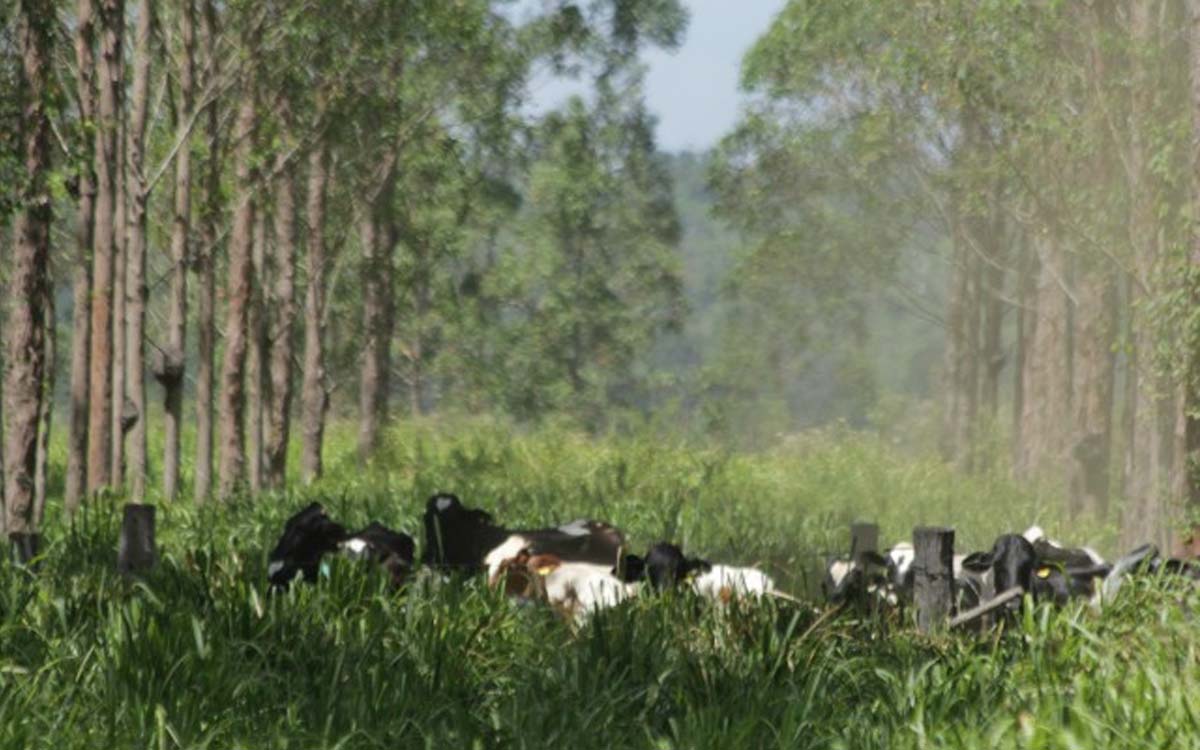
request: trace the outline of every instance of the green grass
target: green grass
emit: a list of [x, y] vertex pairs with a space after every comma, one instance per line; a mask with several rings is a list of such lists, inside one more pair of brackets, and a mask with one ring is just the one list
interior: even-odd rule
[[[358, 465], [348, 425], [331, 432], [328, 477], [317, 486], [196, 509], [189, 501], [159, 506], [160, 566], [141, 582], [115, 576], [116, 502], [97, 501], [66, 530], [51, 506], [46, 559], [37, 573], [0, 565], [0, 748], [547, 748], [1200, 747], [1199, 633], [1189, 617], [1200, 597], [1162, 581], [1135, 584], [1101, 617], [1082, 607], [1035, 610], [1001, 636], [921, 638], [902, 626], [863, 622], [780, 601], [719, 611], [687, 597], [633, 601], [575, 632], [544, 609], [514, 606], [475, 581], [390, 592], [381, 576], [340, 561], [328, 579], [274, 598], [264, 591], [265, 556], [288, 513], [314, 497], [350, 526], [375, 518], [417, 536], [425, 497], [446, 489], [514, 524], [537, 524], [589, 514], [625, 527], [637, 548], [664, 537], [723, 562], [761, 562], [792, 592], [805, 593], [823, 551], [843, 549], [849, 521], [866, 517], [880, 522], [885, 541], [906, 537], [915, 523], [952, 523], [966, 549], [986, 545], [996, 533], [1039, 521], [1054, 533], [1068, 531], [1052, 511], [1054, 498], [1024, 491], [996, 477], [964, 478], [931, 459], [903, 457], [875, 438], [839, 432], [804, 436], [765, 454], [736, 454], [649, 438], [592, 439], [552, 429], [519, 434], [500, 422], [425, 422], [395, 429], [372, 466]], [[1071, 528], [1068, 539], [1104, 532]]]

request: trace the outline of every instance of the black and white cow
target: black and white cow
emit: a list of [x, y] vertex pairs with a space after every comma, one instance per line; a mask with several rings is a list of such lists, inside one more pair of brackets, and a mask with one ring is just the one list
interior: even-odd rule
[[524, 549], [533, 555], [553, 554], [565, 562], [584, 562], [610, 566], [618, 561], [625, 542], [622, 532], [609, 524], [595, 520], [578, 519], [558, 527], [526, 530], [510, 530], [496, 524], [490, 514], [482, 510], [466, 508], [454, 494], [442, 493], [429, 498], [424, 515], [424, 546], [422, 561], [428, 566], [474, 574], [485, 570], [490, 580], [496, 574], [502, 561], [515, 557]]
[[321, 505], [313, 502], [290, 517], [286, 522], [284, 532], [269, 555], [267, 572], [270, 584], [276, 588], [286, 586], [298, 575], [302, 575], [305, 581], [312, 582], [317, 579], [321, 559], [326, 553], [335, 551], [348, 535], [344, 527], [328, 517]]
[[1137, 548], [1115, 562], [1100, 588], [1096, 591], [1091, 602], [1094, 607], [1099, 607], [1115, 598], [1124, 581], [1132, 575], [1143, 574], [1170, 576], [1178, 576], [1194, 582], [1200, 581], [1200, 561], [1177, 558], [1161, 558], [1158, 547], [1149, 543]]
[[315, 502], [297, 512], [286, 522], [283, 534], [269, 555], [268, 568], [268, 579], [273, 588], [285, 587], [300, 574], [307, 583], [318, 579], [322, 557], [328, 553], [339, 552], [352, 559], [369, 559], [381, 565], [397, 586], [404, 582], [412, 568], [414, 560], [414, 542], [410, 536], [390, 529], [376, 522], [357, 532], [348, 533], [342, 525], [329, 518], [320, 504]]
[[[974, 553], [963, 561], [963, 569], [981, 577], [992, 591], [1000, 593], [1017, 586], [1036, 600], [1062, 604], [1074, 597], [1089, 596], [1094, 594], [1096, 581], [1108, 574], [1110, 567], [1102, 561], [1098, 562], [1087, 552], [1061, 547], [1048, 540], [1030, 541], [1025, 535], [1005, 534], [997, 538], [991, 551]], [[1020, 607], [1020, 600], [1013, 600], [1007, 604], [1010, 611]]]
[[369, 559], [379, 564], [388, 574], [393, 584], [399, 586], [405, 583], [412, 571], [415, 558], [415, 546], [412, 537], [401, 532], [394, 531], [377, 522], [373, 522], [363, 529], [347, 536], [338, 546], [345, 556], [355, 559]]
[[683, 585], [691, 588], [699, 595], [724, 602], [734, 598], [768, 595], [775, 591], [775, 584], [769, 575], [755, 568], [715, 564], [703, 559], [686, 557], [678, 546], [665, 542], [653, 544], [644, 557], [627, 554], [613, 571], [616, 576], [627, 583], [647, 582], [652, 589], [660, 591]]
[[[836, 604], [855, 602], [876, 608], [880, 606], [894, 607], [911, 601], [914, 583], [914, 572], [915, 550], [912, 542], [898, 542], [883, 553], [870, 552], [862, 556], [865, 565], [860, 565], [857, 560], [841, 558], [830, 559], [827, 563], [823, 590], [828, 601]], [[961, 565], [965, 555], [955, 555], [953, 559], [954, 574], [957, 579], [962, 573]]]

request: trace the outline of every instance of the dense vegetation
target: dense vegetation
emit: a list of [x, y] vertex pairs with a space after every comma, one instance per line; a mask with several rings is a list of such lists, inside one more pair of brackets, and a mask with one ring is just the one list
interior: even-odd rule
[[1191, 747], [1196, 743], [1197, 632], [1189, 618], [1198, 594], [1151, 582], [1124, 591], [1117, 604], [1098, 617], [1085, 607], [1036, 611], [995, 637], [884, 635], [883, 626], [779, 600], [725, 611], [685, 598], [635, 600], [574, 631], [545, 608], [518, 606], [473, 580], [444, 583], [425, 577], [398, 594], [372, 568], [334, 560], [328, 579], [273, 597], [265, 588], [265, 557], [289, 511], [314, 497], [351, 525], [376, 518], [417, 535], [424, 496], [446, 487], [514, 522], [538, 523], [582, 513], [612, 519], [627, 529], [637, 547], [666, 536], [725, 561], [763, 562], [789, 591], [800, 592], [814, 553], [844, 549], [847, 522], [859, 514], [881, 520], [885, 539], [901, 538], [913, 522], [956, 522], [964, 548], [985, 544], [996, 531], [1038, 519], [1055, 533], [1072, 533], [1036, 497], [1000, 479], [965, 479], [932, 458], [899, 457], [876, 438], [823, 434], [756, 456], [634, 438], [596, 440], [580, 434], [541, 430], [517, 437], [502, 423], [414, 426], [389, 433], [380, 458], [365, 472], [355, 459], [352, 430], [335, 429], [329, 476], [312, 488], [265, 495], [252, 502], [198, 509], [186, 501], [161, 507], [162, 563], [142, 580], [126, 580], [113, 573], [116, 510], [109, 500], [89, 504], [70, 531], [58, 527], [38, 572], [5, 565], [0, 573], [0, 746], [16, 748], [161, 747], [329, 748], [430, 747], [728, 748], [733, 747]]

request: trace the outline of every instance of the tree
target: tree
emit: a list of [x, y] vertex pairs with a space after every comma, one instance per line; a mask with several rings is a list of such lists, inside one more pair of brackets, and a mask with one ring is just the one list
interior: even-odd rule
[[[130, 429], [132, 441], [128, 453], [132, 501], [140, 502], [144, 499], [147, 464], [146, 432], [147, 428], [144, 350], [145, 309], [147, 292], [145, 278], [147, 220], [147, 206], [152, 188], [146, 170], [145, 144], [149, 101], [149, 80], [151, 60], [151, 33], [154, 22], [155, 4], [153, 0], [143, 0], [138, 13], [132, 94], [132, 108], [128, 141], [129, 156], [127, 181], [129, 214], [126, 248], [125, 291], [125, 352], [123, 369], [125, 393], [134, 422]], [[123, 433], [113, 436], [116, 441], [122, 441], [125, 425], [119, 425]]]
[[4, 441], [5, 475], [5, 530], [24, 559], [33, 548], [26, 539], [38, 530], [41, 519], [35, 515], [34, 489], [42, 399], [49, 397], [44, 392], [46, 311], [44, 307], [48, 287], [52, 202], [47, 180], [50, 167], [50, 124], [46, 100], [50, 86], [53, 27], [56, 17], [52, 3], [41, 0], [26, 0], [19, 5], [21, 68], [20, 88], [24, 182], [21, 192], [21, 208], [16, 218], [12, 275], [8, 284], [11, 306], [6, 326], [6, 375], [4, 385], [5, 409], [8, 425]]
[[189, 233], [191, 229], [191, 171], [190, 118], [194, 104], [195, 7], [193, 0], [182, 0], [179, 11], [180, 47], [178, 65], [178, 81], [177, 138], [184, 142], [175, 158], [174, 198], [170, 249], [170, 298], [168, 313], [166, 346], [155, 369], [156, 377], [164, 387], [164, 433], [163, 488], [164, 498], [175, 499], [179, 491], [179, 484], [186, 342], [189, 253]]
[[[253, 163], [256, 116], [256, 81], [252, 71], [244, 69], [233, 138], [235, 147], [237, 201], [228, 251], [227, 311], [226, 315], [224, 360], [222, 365], [220, 401], [218, 412], [219, 476], [218, 493], [220, 498], [228, 499], [245, 484], [244, 431], [245, 395], [244, 384], [248, 329], [248, 312], [253, 284], [252, 246], [256, 207], [254, 197], [256, 176]], [[246, 46], [253, 50], [254, 44], [250, 41]]]
[[93, 493], [111, 482], [112, 430], [111, 422], [113, 391], [112, 373], [113, 361], [113, 285], [115, 252], [118, 239], [114, 222], [119, 198], [116, 177], [118, 167], [118, 137], [121, 119], [122, 39], [124, 20], [124, 0], [98, 0], [101, 34], [101, 52], [96, 79], [100, 82], [96, 130], [95, 162], [97, 175], [97, 189], [93, 259], [93, 292], [91, 302], [91, 345], [90, 356], [87, 490]]
[[[78, 198], [76, 224], [76, 257], [73, 290], [73, 310], [71, 348], [71, 413], [68, 431], [64, 503], [68, 514], [73, 514], [80, 502], [87, 483], [90, 328], [92, 251], [96, 194], [96, 180], [91, 149], [84, 147], [85, 154], [78, 159]], [[78, 128], [83, 134], [82, 141], [86, 142], [88, 129], [94, 125], [95, 110], [94, 27], [94, 0], [77, 0], [75, 44]]]

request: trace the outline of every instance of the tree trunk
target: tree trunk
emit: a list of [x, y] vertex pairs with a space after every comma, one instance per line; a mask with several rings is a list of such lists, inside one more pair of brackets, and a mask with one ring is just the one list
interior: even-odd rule
[[1003, 197], [1001, 184], [997, 181], [990, 195], [991, 218], [984, 244], [988, 261], [984, 270], [982, 292], [985, 320], [982, 335], [982, 350], [981, 354], [983, 370], [980, 404], [982, 414], [990, 423], [995, 421], [999, 409], [1001, 377], [1006, 361], [1003, 345], [1003, 328], [1008, 305], [1005, 301], [1005, 265], [1009, 259], [1009, 251], [1006, 245], [1004, 216], [1001, 204]]
[[4, 438], [5, 468], [5, 530], [15, 541], [37, 532], [37, 519], [34, 515], [34, 494], [39, 420], [43, 396], [45, 313], [43, 305], [47, 295], [52, 202], [47, 179], [50, 168], [50, 124], [45, 102], [50, 83], [54, 14], [50, 0], [25, 0], [19, 4], [19, 38], [22, 66], [19, 91], [22, 109], [20, 146], [26, 179], [21, 210], [16, 217], [13, 255], [9, 287], [10, 314], [5, 326], [8, 365], [4, 384], [5, 412], [9, 424]]
[[322, 142], [310, 153], [306, 200], [308, 225], [307, 256], [308, 278], [305, 300], [305, 340], [302, 391], [302, 473], [305, 483], [311, 483], [320, 478], [323, 470], [322, 459], [323, 436], [328, 400], [328, 392], [325, 382], [325, 356], [323, 344], [323, 325], [326, 302], [327, 250], [324, 234], [326, 194], [329, 180], [328, 151]]
[[1034, 303], [1033, 293], [1035, 274], [1035, 260], [1029, 246], [1029, 240], [1023, 236], [1018, 250], [1017, 273], [1017, 308], [1013, 372], [1012, 436], [1011, 455], [1013, 467], [1017, 467], [1023, 444], [1023, 424], [1027, 351], [1032, 340], [1033, 326], [1036, 321], [1036, 313], [1031, 307]]
[[1075, 518], [1106, 519], [1108, 508], [1109, 472], [1113, 395], [1113, 366], [1111, 353], [1115, 328], [1116, 299], [1114, 281], [1107, 269], [1092, 267], [1082, 273], [1076, 286], [1078, 299], [1074, 332], [1073, 439], [1067, 464], [1071, 516]]
[[259, 208], [255, 216], [252, 258], [252, 282], [247, 320], [249, 331], [249, 346], [247, 360], [247, 404], [246, 415], [248, 436], [247, 457], [247, 471], [250, 490], [255, 493], [261, 492], [263, 484], [264, 406], [268, 398], [266, 379], [267, 346], [266, 325], [266, 303], [264, 297], [264, 290], [268, 276], [265, 264], [267, 239], [265, 210]]
[[[123, 115], [119, 130], [117, 149], [116, 204], [114, 220], [115, 237], [113, 279], [111, 387], [110, 424], [110, 478], [112, 487], [118, 490], [124, 488], [125, 446], [122, 418], [126, 403], [124, 370], [126, 327], [126, 295], [125, 291], [128, 239], [128, 209], [129, 203], [127, 126]], [[125, 69], [122, 65], [122, 92], [125, 91], [124, 79]]]
[[[216, 340], [215, 271], [221, 203], [221, 164], [220, 119], [217, 104], [214, 100], [207, 107], [206, 137], [208, 153], [204, 179], [199, 238], [201, 248], [196, 257], [199, 282], [197, 301], [196, 445], [193, 488], [195, 502], [200, 503], [207, 501], [212, 488], [213, 443], [214, 369]], [[219, 58], [217, 54], [218, 27], [215, 0], [205, 0], [201, 17], [201, 31], [205, 44], [209, 83], [219, 77]]]
[[145, 368], [144, 359], [144, 327], [147, 292], [145, 280], [146, 236], [146, 211], [150, 188], [145, 173], [145, 139], [150, 58], [150, 39], [155, 10], [154, 0], [144, 0], [138, 18], [133, 87], [131, 130], [128, 141], [130, 154], [128, 165], [129, 205], [129, 230], [126, 248], [126, 326], [124, 371], [126, 396], [132, 413], [137, 417], [130, 430], [130, 443], [128, 447], [128, 465], [131, 499], [136, 504], [144, 500], [147, 465]]
[[89, 494], [111, 483], [112, 427], [111, 423], [113, 343], [113, 285], [116, 238], [114, 223], [117, 200], [116, 184], [118, 135], [120, 120], [123, 14], [123, 0], [101, 0], [99, 10], [101, 25], [101, 56], [98, 79], [99, 96], [95, 146], [97, 181], [93, 262], [93, 294], [91, 300], [91, 319], [87, 483]]
[[[79, 191], [76, 224], [76, 261], [73, 297], [70, 398], [71, 412], [67, 441], [67, 457], [64, 502], [67, 515], [71, 517], [78, 508], [87, 484], [90, 322], [93, 227], [96, 196], [96, 180], [91, 155], [83, 159], [78, 175]], [[94, 33], [94, 13], [93, 0], [78, 0], [75, 39], [76, 63], [76, 84], [81, 128], [94, 126], [95, 108], [95, 66], [92, 48]]]
[[[1184, 436], [1183, 477], [1186, 503], [1190, 512], [1195, 513], [1200, 507], [1200, 340], [1194, 331], [1189, 331], [1185, 343], [1187, 347], [1183, 391]], [[1192, 145], [1191, 159], [1193, 184], [1200, 184], [1200, 0], [1189, 0], [1188, 6], [1190, 26], [1189, 40], [1190, 94]], [[1188, 290], [1192, 310], [1200, 306], [1200, 221], [1192, 220], [1191, 227]], [[1200, 189], [1192, 188], [1193, 216], [1200, 216]], [[1200, 527], [1193, 527], [1189, 536], [1194, 540], [1200, 535]]]
[[362, 369], [360, 379], [360, 418], [358, 448], [360, 460], [367, 461], [377, 449], [381, 425], [386, 422], [390, 387], [392, 316], [392, 281], [394, 277], [392, 257], [397, 234], [389, 221], [396, 154], [394, 150], [388, 154], [378, 173], [378, 179], [368, 201], [360, 225], [360, 239], [362, 244], [363, 330], [364, 336]]
[[276, 174], [274, 224], [275, 245], [274, 252], [274, 291], [271, 308], [274, 313], [274, 324], [270, 332], [270, 383], [267, 413], [267, 438], [264, 455], [267, 486], [278, 489], [283, 486], [286, 473], [292, 391], [293, 330], [295, 326], [296, 309], [294, 273], [296, 236], [295, 172], [282, 154], [277, 160], [275, 170]]
[[253, 197], [255, 182], [252, 166], [256, 91], [252, 74], [247, 74], [243, 82], [233, 140], [236, 145], [236, 189], [238, 197], [229, 246], [225, 346], [221, 377], [222, 385], [219, 404], [219, 476], [218, 493], [221, 499], [228, 499], [243, 485], [245, 477], [243, 416], [245, 411], [244, 385], [248, 328], [248, 310], [253, 282], [252, 251], [255, 208]]
[[[178, 496], [182, 430], [187, 310], [187, 278], [189, 255], [188, 235], [191, 222], [191, 145], [185, 142], [175, 157], [174, 210], [171, 240], [170, 298], [167, 323], [166, 348], [162, 355], [162, 367], [157, 368], [156, 376], [164, 388], [164, 436], [163, 481], [164, 497], [171, 501]], [[194, 0], [181, 0], [180, 15], [181, 58], [179, 69], [179, 113], [176, 138], [184, 137], [193, 108], [194, 44]]]
[[41, 529], [47, 500], [50, 440], [52, 426], [55, 384], [57, 375], [57, 334], [55, 292], [52, 281], [54, 277], [47, 251], [46, 281], [42, 286], [43, 297], [42, 304], [45, 324], [44, 343], [44, 373], [41, 394], [39, 422], [40, 426], [35, 468], [33, 523], [35, 529]]
[[1035, 227], [1033, 233], [1037, 260], [1036, 281], [1030, 295], [1031, 301], [1026, 314], [1030, 329], [1025, 335], [1025, 349], [1021, 435], [1022, 440], [1015, 469], [1018, 476], [1033, 477], [1061, 467], [1064, 459], [1064, 431], [1067, 423], [1070, 384], [1067, 334], [1068, 322], [1068, 299], [1062, 287], [1061, 258], [1052, 235], [1041, 233], [1041, 228]]

